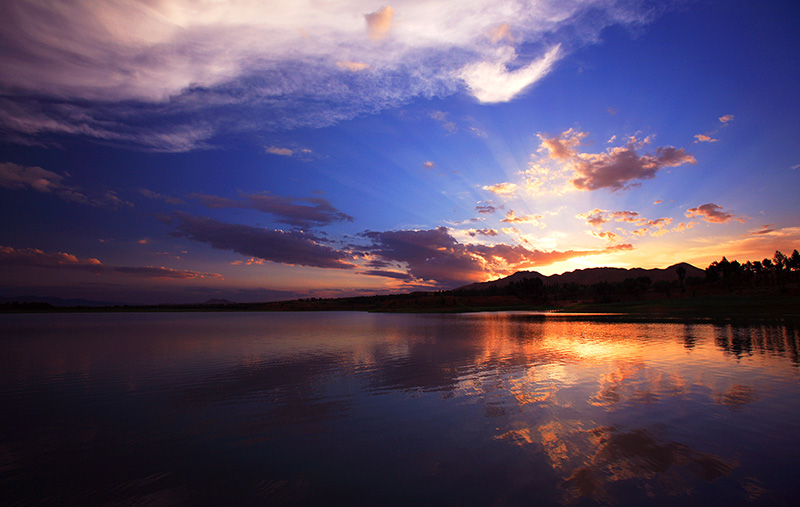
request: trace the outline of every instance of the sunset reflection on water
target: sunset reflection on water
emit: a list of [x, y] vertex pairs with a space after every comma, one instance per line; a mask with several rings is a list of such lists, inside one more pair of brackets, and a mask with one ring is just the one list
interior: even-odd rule
[[455, 315], [310, 314], [224, 314], [3, 316], [0, 391], [10, 414], [0, 424], [3, 503], [57, 499], [88, 504], [159, 502], [168, 504], [349, 502], [391, 504], [440, 501], [471, 504], [672, 503], [788, 503], [800, 493], [793, 478], [800, 469], [797, 438], [800, 433], [798, 329], [792, 322], [670, 321], [632, 320], [617, 316], [575, 316], [510, 313]]

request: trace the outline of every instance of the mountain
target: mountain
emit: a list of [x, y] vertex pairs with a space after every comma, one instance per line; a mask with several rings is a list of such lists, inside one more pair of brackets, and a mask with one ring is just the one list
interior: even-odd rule
[[475, 283], [462, 287], [456, 290], [476, 290], [488, 288], [493, 286], [503, 287], [515, 282], [531, 278], [539, 278], [547, 285], [573, 283], [580, 285], [589, 285], [602, 282], [621, 282], [628, 278], [649, 277], [652, 282], [663, 281], [673, 281], [678, 280], [677, 269], [682, 266], [686, 271], [686, 277], [705, 277], [705, 271], [686, 263], [679, 263], [663, 269], [658, 268], [652, 269], [634, 268], [630, 269], [606, 267], [581, 269], [554, 275], [547, 276], [534, 271], [520, 271], [507, 277], [492, 281]]

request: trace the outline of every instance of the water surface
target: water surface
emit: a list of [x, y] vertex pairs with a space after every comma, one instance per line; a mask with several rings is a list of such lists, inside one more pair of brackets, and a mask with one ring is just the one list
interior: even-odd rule
[[130, 314], [0, 315], [0, 500], [1, 504], [158, 505], [428, 504], [467, 505], [720, 504], [795, 505], [800, 495], [800, 361], [798, 328], [790, 322], [634, 321], [625, 318], [504, 313], [453, 315], [405, 315], [353, 313], [174, 313]]

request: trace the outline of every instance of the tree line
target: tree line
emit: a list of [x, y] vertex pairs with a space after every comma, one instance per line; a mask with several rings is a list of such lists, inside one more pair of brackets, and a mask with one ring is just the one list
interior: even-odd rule
[[729, 262], [725, 256], [719, 261], [712, 262], [705, 270], [706, 281], [717, 284], [722, 284], [729, 288], [737, 288], [743, 286], [781, 285], [791, 282], [796, 282], [800, 277], [800, 254], [796, 248], [789, 257], [777, 250], [772, 258], [741, 263], [735, 260]]
[[537, 303], [584, 299], [591, 299], [597, 302], [605, 302], [623, 299], [640, 299], [648, 292], [653, 291], [668, 297], [677, 292], [685, 293], [688, 288], [694, 295], [701, 286], [714, 287], [719, 286], [732, 290], [757, 286], [782, 285], [787, 283], [800, 281], [800, 253], [795, 249], [789, 257], [777, 250], [772, 258], [766, 258], [760, 261], [748, 261], [744, 263], [729, 261], [724, 257], [719, 261], [712, 262], [705, 270], [705, 277], [691, 276], [687, 277], [685, 268], [678, 266], [675, 280], [660, 280], [653, 282], [651, 278], [646, 276], [628, 278], [620, 282], [598, 282], [590, 284], [566, 283], [554, 283], [546, 284], [541, 278], [533, 277], [511, 282], [502, 286], [494, 285], [478, 289], [459, 289], [449, 292], [456, 296], [515, 296]]

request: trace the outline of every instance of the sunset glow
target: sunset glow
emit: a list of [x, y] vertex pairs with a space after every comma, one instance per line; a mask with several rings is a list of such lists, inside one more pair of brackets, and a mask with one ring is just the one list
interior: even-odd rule
[[532, 269], [546, 275], [599, 266], [656, 268], [686, 262], [701, 268], [718, 259], [758, 260], [800, 247], [800, 144], [799, 8], [790, 2], [635, 2], [603, 0], [585, 2], [459, 1], [249, 1], [162, 0], [154, 1], [10, 0], [0, 8], [0, 204], [5, 219], [0, 229], [0, 297], [31, 295], [125, 303], [189, 303], [220, 299], [241, 302], [448, 289]]

